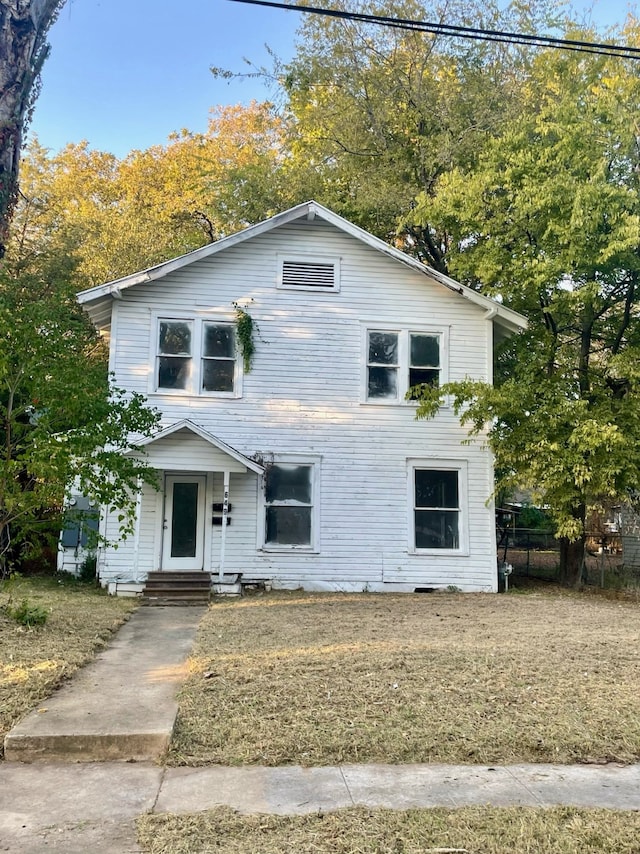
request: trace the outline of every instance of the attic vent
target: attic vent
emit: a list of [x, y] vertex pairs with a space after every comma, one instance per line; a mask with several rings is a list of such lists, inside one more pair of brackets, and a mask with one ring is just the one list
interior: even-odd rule
[[287, 289], [297, 289], [327, 291], [339, 291], [339, 260], [293, 259], [282, 259], [278, 286]]

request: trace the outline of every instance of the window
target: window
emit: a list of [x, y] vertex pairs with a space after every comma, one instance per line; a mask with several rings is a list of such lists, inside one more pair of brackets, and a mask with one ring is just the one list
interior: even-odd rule
[[205, 322], [202, 356], [202, 368], [201, 373], [202, 391], [215, 392], [233, 392], [234, 388], [235, 363], [236, 359], [235, 330], [231, 324], [217, 324]]
[[277, 287], [281, 289], [319, 291], [323, 292], [340, 290], [340, 262], [338, 258], [301, 256], [287, 256], [279, 258], [279, 266]]
[[184, 392], [194, 394], [213, 394], [229, 396], [237, 396], [239, 392], [237, 349], [234, 323], [199, 320], [163, 319], [158, 320], [158, 332], [155, 383], [154, 391]]
[[404, 402], [408, 392], [412, 387], [423, 383], [438, 387], [445, 381], [443, 375], [445, 337], [443, 332], [382, 329], [368, 329], [366, 333], [366, 379], [365, 400], [372, 402]]
[[419, 463], [410, 466], [410, 493], [412, 524], [412, 537], [411, 548], [416, 551], [429, 550], [463, 551], [466, 547], [465, 515], [464, 510], [466, 499], [466, 464], [462, 462], [437, 462], [427, 464]]
[[158, 373], [158, 388], [177, 390], [186, 390], [190, 384], [192, 349], [192, 321], [161, 320], [159, 324]]
[[305, 548], [310, 549], [314, 547], [316, 523], [314, 518], [317, 506], [314, 464], [293, 462], [279, 462], [270, 466], [265, 473], [265, 498], [264, 543], [265, 547], [275, 549]]

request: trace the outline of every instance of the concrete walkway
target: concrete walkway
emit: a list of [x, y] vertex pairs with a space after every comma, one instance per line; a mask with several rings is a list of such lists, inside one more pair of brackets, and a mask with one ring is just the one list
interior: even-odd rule
[[169, 743], [177, 711], [176, 692], [186, 675], [185, 665], [204, 607], [150, 607], [138, 609], [116, 634], [108, 647], [41, 706], [17, 725], [5, 738], [5, 758], [10, 761], [82, 761], [125, 760], [134, 761], [153, 760], [162, 755]]
[[8, 761], [0, 763], [0, 850], [18, 854], [42, 854], [43, 850], [68, 854], [129, 854], [136, 851], [135, 818], [145, 812], [191, 813], [224, 804], [244, 813], [302, 814], [360, 805], [371, 808], [454, 807], [475, 804], [534, 806], [565, 805], [606, 807], [629, 810], [640, 810], [640, 766], [577, 766], [521, 765], [498, 767], [423, 765], [350, 765], [317, 768], [285, 767], [276, 768], [250, 767], [163, 768], [154, 762], [168, 745], [177, 712], [176, 692], [185, 674], [185, 662], [203, 611], [199, 608], [140, 608], [97, 659], [7, 735], [4, 745]]

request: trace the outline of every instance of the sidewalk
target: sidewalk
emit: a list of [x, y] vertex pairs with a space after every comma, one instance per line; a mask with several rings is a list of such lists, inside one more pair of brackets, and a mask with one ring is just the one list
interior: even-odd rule
[[554, 766], [550, 765], [474, 766], [413, 765], [402, 766], [365, 765], [307, 768], [295, 766], [271, 768], [249, 767], [162, 768], [150, 763], [33, 763], [0, 763], [0, 850], [20, 854], [40, 854], [44, 851], [65, 854], [131, 854], [137, 851], [134, 819], [144, 811], [186, 813], [227, 805], [243, 813], [271, 813], [283, 815], [325, 812], [355, 805], [401, 809], [442, 806], [452, 808], [476, 804], [543, 807], [553, 805], [596, 806], [629, 810], [640, 809], [640, 766]]

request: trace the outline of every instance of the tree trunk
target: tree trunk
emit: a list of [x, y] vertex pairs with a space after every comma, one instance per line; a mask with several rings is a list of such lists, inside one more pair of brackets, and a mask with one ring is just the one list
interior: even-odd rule
[[0, 259], [4, 256], [9, 224], [18, 189], [18, 169], [24, 129], [29, 120], [38, 91], [39, 74], [49, 51], [46, 36], [59, 10], [66, 0], [0, 0]]
[[560, 538], [560, 564], [559, 581], [564, 586], [574, 588], [581, 586], [582, 582], [582, 575], [585, 550], [585, 534], [577, 540], [571, 542], [566, 538]]

